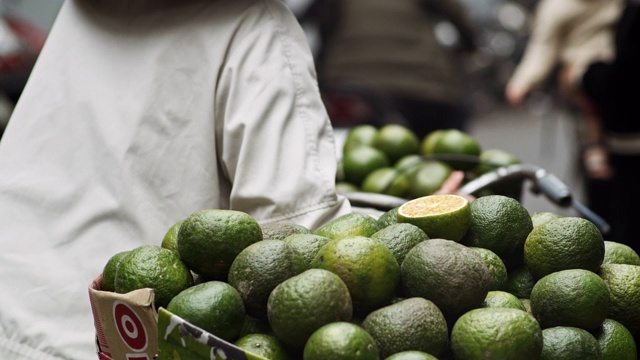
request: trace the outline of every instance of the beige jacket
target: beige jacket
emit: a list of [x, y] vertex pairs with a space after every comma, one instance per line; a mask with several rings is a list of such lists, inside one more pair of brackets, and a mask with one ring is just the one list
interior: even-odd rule
[[287, 220], [312, 228], [349, 211], [349, 203], [335, 193], [336, 151], [331, 126], [319, 94], [313, 62], [306, 39], [293, 14], [278, 0], [177, 0], [163, 8], [144, 8], [155, 1], [139, 1], [134, 8], [112, 8], [109, 14], [74, 0], [65, 1], [0, 144], [0, 337], [0, 359], [95, 360], [95, 332], [87, 289], [112, 254], [146, 244], [159, 245], [170, 225], [196, 211], [209, 208], [233, 209], [248, 212], [261, 222]]
[[557, 65], [571, 65], [574, 70], [569, 76], [573, 79], [577, 79], [584, 71], [589, 63], [598, 60], [609, 60], [615, 56], [614, 43], [614, 26], [620, 15], [624, 6], [624, 0], [541, 0], [537, 6], [530, 38], [523, 57], [509, 82], [510, 87], [521, 89], [528, 92], [542, 85]]

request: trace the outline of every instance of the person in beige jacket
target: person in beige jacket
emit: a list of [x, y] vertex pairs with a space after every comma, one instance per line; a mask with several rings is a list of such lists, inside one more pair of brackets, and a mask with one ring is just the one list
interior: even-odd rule
[[201, 209], [229, 209], [247, 212], [261, 223], [289, 221], [312, 229], [351, 210], [349, 202], [335, 193], [336, 151], [331, 124], [319, 94], [312, 55], [302, 29], [289, 9], [278, 0], [65, 0], [0, 144], [0, 265], [0, 360], [96, 360], [96, 333], [87, 289], [112, 254], [144, 245], [159, 245], [171, 224]]
[[[623, 0], [565, 0], [561, 1], [541, 0], [537, 6], [530, 38], [521, 61], [517, 66], [506, 88], [506, 98], [513, 105], [521, 105], [529, 94], [544, 84], [556, 68], [560, 66], [559, 87], [575, 104], [581, 113], [582, 121], [582, 144], [597, 143], [601, 135], [601, 125], [599, 117], [593, 106], [587, 98], [573, 90], [589, 64], [598, 61], [610, 61], [615, 57], [614, 38], [614, 28], [622, 12], [624, 4]], [[612, 175], [612, 171], [606, 160], [606, 154], [589, 150], [583, 152], [583, 164], [587, 177], [606, 179]]]
[[530, 93], [544, 84], [557, 66], [565, 66], [571, 71], [567, 75], [570, 81], [577, 81], [590, 63], [598, 60], [607, 61], [613, 59], [615, 55], [614, 44], [614, 26], [622, 11], [623, 5], [623, 0], [566, 0], [560, 1], [542, 0], [538, 3], [535, 13], [531, 35], [523, 56], [507, 85], [506, 94], [508, 101], [515, 105], [520, 105]]

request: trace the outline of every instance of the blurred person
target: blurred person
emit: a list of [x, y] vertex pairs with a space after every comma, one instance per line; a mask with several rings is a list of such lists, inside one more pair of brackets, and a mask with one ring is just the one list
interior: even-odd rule
[[611, 224], [611, 232], [607, 236], [608, 240], [620, 242], [630, 246], [640, 253], [640, 243], [635, 235], [635, 222], [640, 216], [640, 210], [637, 205], [640, 201], [640, 177], [637, 170], [640, 166], [640, 107], [638, 103], [638, 88], [640, 81], [640, 0], [627, 0], [622, 14], [615, 28], [615, 58], [608, 61], [597, 61], [590, 64], [582, 76], [572, 82], [570, 78], [564, 79], [567, 86], [579, 92], [593, 103], [595, 111], [600, 119], [601, 131], [584, 145], [585, 158], [598, 166], [608, 166], [611, 170], [611, 175], [603, 178], [586, 177], [585, 192], [588, 206]]
[[0, 359], [48, 359], [84, 360], [97, 358], [94, 326], [87, 289], [111, 255], [146, 244], [159, 245], [170, 226], [198, 210], [214, 208], [245, 211], [261, 222], [290, 221], [312, 229], [351, 210], [349, 202], [335, 192], [336, 153], [332, 129], [318, 90], [312, 56], [302, 31], [293, 14], [279, 0], [67, 0], [61, 9], [0, 144], [0, 226], [2, 230], [0, 260]]
[[567, 0], [560, 3], [552, 0], [540, 0], [535, 9], [533, 24], [528, 42], [523, 56], [516, 68], [506, 87], [506, 98], [512, 105], [521, 105], [529, 94], [544, 85], [558, 65], [571, 70], [566, 76], [573, 80], [579, 78], [590, 63], [599, 60], [606, 61], [612, 59], [615, 53], [613, 41], [613, 28], [621, 13], [623, 0]]
[[[601, 128], [600, 120], [590, 100], [564, 84], [575, 82], [584, 72], [591, 62], [611, 60], [615, 55], [613, 36], [614, 26], [622, 11], [623, 0], [568, 0], [560, 3], [550, 0], [542, 0], [536, 5], [533, 26], [523, 57], [517, 66], [506, 87], [506, 99], [513, 105], [522, 105], [527, 96], [533, 91], [542, 87], [549, 79], [556, 68], [560, 68], [559, 74], [559, 86], [563, 93], [580, 112], [582, 143], [591, 143], [600, 136]], [[607, 163], [600, 161], [599, 154], [585, 151], [582, 155], [586, 177], [603, 179], [611, 176], [611, 169]]]
[[[414, 0], [385, 1], [381, 0], [318, 0], [301, 20], [314, 19], [320, 24], [322, 44], [317, 60], [320, 86], [329, 98], [333, 92], [349, 93], [365, 100], [373, 110], [373, 116], [383, 117], [382, 113], [390, 113], [389, 118], [378, 121], [400, 122], [409, 127], [421, 138], [435, 129], [452, 128], [464, 130], [471, 112], [464, 94], [464, 70], [461, 65], [457, 50], [467, 54], [475, 49], [475, 32], [462, 4], [456, 1]], [[435, 32], [435, 25], [442, 20], [446, 20], [456, 28], [460, 39], [457, 49], [448, 48], [439, 41]], [[327, 106], [331, 112], [330, 102]]]

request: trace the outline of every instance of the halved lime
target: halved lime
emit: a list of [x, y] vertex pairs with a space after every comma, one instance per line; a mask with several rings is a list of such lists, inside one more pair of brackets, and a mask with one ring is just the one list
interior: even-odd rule
[[464, 197], [453, 194], [439, 194], [421, 197], [407, 202], [399, 207], [397, 216], [399, 223], [410, 223], [420, 227], [431, 239], [440, 238], [459, 242], [464, 236], [469, 228], [470, 220], [470, 210], [469, 201]]

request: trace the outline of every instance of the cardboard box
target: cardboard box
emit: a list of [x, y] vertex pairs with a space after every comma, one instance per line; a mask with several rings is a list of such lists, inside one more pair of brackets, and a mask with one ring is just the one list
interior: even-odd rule
[[157, 313], [154, 307], [154, 294], [152, 289], [139, 289], [126, 294], [120, 294], [100, 290], [101, 275], [91, 283], [89, 290], [89, 295], [96, 331], [96, 344], [99, 360], [150, 360], [155, 359], [158, 351], [158, 340]]
[[163, 308], [160, 308], [158, 321], [159, 347], [158, 360], [209, 360], [218, 359], [222, 360], [226, 359], [231, 360], [268, 360], [260, 356], [245, 351], [193, 325]]
[[121, 294], [100, 290], [101, 275], [92, 282], [89, 288], [89, 294], [96, 331], [96, 344], [99, 360], [234, 360], [268, 360], [260, 356], [246, 352], [238, 347], [203, 330], [163, 308], [156, 311], [154, 305], [154, 294], [152, 289], [139, 289], [126, 294]]

